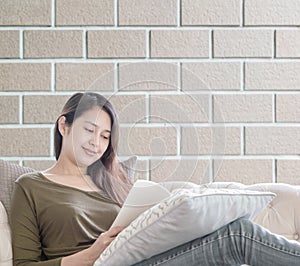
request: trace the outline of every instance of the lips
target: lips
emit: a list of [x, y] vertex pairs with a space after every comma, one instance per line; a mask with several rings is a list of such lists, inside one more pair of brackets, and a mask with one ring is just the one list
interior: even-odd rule
[[85, 152], [88, 156], [94, 156], [98, 153], [94, 151], [84, 147], [82, 147]]

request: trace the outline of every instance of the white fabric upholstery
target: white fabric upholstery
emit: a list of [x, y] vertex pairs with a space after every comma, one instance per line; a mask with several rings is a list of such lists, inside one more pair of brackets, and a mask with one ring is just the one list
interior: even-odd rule
[[[262, 191], [269, 191], [274, 193], [277, 195], [273, 201], [253, 220], [268, 229], [274, 233], [282, 235], [291, 240], [294, 240], [300, 242], [300, 209], [298, 204], [300, 203], [300, 186], [284, 184], [285, 183], [262, 183], [250, 185], [245, 185], [240, 183], [230, 182], [216, 182], [206, 185], [211, 188], [226, 188], [251, 190]], [[183, 182], [172, 182], [172, 184], [165, 184], [172, 190], [181, 187], [190, 187], [191, 184]]]
[[260, 191], [271, 191], [278, 195], [268, 206], [267, 208], [256, 217], [255, 221], [260, 224], [267, 228], [271, 231], [278, 234], [282, 235], [291, 240], [295, 240], [300, 242], [300, 209], [298, 204], [300, 203], [300, 186], [293, 186], [285, 184], [257, 184], [246, 187], [248, 189]]

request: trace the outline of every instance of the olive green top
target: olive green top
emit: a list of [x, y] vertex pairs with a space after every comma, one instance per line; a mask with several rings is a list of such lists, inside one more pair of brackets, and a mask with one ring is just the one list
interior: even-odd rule
[[16, 181], [12, 201], [11, 222], [13, 247], [14, 265], [41, 266], [39, 265], [52, 266], [60, 265], [62, 257], [69, 255], [89, 247], [98, 237], [103, 232], [109, 229], [116, 216], [119, 211], [119, 206], [109, 199], [105, 198], [95, 191], [89, 192], [54, 182], [45, 177], [42, 173], [37, 172], [23, 175]]

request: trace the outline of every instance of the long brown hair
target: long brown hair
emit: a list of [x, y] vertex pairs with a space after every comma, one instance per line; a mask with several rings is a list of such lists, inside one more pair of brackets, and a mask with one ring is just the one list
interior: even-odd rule
[[[119, 205], [122, 205], [132, 185], [123, 168], [116, 158], [119, 139], [119, 122], [115, 111], [111, 103], [106, 98], [99, 94], [90, 92], [84, 93], [77, 93], [70, 97], [63, 108], [59, 117], [64, 116], [66, 119], [67, 126], [71, 126], [74, 120], [79, 117], [85, 112], [96, 106], [100, 107], [104, 111], [110, 116], [111, 122], [111, 130], [110, 139], [108, 147], [101, 158], [88, 167], [87, 172], [91, 177], [93, 181], [105, 196], [110, 198]], [[62, 144], [62, 136], [58, 129], [58, 118], [55, 125], [54, 140], [55, 155], [57, 160], [60, 155]]]

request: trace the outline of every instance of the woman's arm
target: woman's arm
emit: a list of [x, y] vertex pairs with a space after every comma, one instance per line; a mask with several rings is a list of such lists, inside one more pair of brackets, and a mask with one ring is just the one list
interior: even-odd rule
[[92, 266], [96, 260], [104, 250], [115, 238], [123, 229], [122, 227], [113, 227], [115, 228], [111, 228], [108, 232], [102, 233], [92, 246], [86, 249], [74, 254], [69, 256], [63, 257], [61, 262], [61, 266]]
[[42, 255], [43, 253], [40, 232], [40, 226], [36, 218], [34, 202], [30, 198], [30, 193], [23, 190], [22, 186], [15, 182], [15, 187], [12, 202], [11, 222], [13, 246], [13, 258], [15, 266], [61, 266], [59, 265], [68, 266], [86, 266], [93, 265], [93, 264], [107, 246], [114, 240], [118, 233], [122, 231], [123, 227], [115, 227], [104, 233], [102, 233], [92, 246], [86, 249], [69, 256], [48, 260], [43, 260]]
[[59, 266], [60, 264], [61, 258], [59, 258], [47, 261], [42, 261], [42, 249], [38, 226], [33, 204], [30, 201], [29, 197], [24, 191], [22, 187], [16, 182], [12, 199], [11, 216], [12, 242], [13, 244], [13, 257], [14, 265], [17, 266], [25, 265], [28, 266], [38, 265], [49, 266]]

